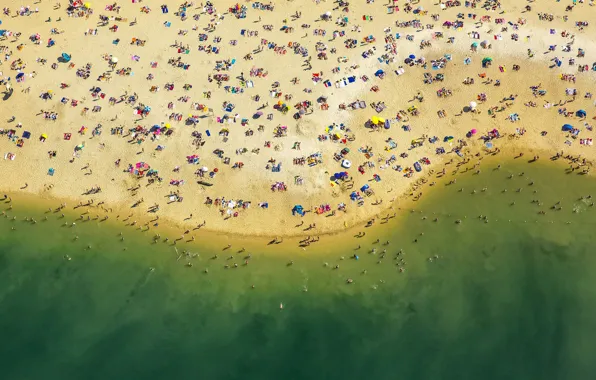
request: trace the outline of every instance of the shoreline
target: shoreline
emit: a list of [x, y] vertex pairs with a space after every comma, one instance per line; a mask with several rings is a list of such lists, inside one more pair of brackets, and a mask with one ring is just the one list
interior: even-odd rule
[[[71, 217], [94, 214], [101, 218], [106, 216], [110, 217], [106, 222], [115, 226], [120, 224], [126, 228], [135, 227], [135, 231], [178, 236], [183, 232], [190, 231], [182, 235], [196, 236], [200, 238], [195, 241], [184, 241], [180, 244], [206, 244], [215, 248], [215, 240], [221, 245], [227, 241], [248, 243], [253, 246], [265, 244], [273, 239], [281, 238], [289, 243], [291, 248], [296, 246], [291, 243], [297, 243], [302, 238], [315, 236], [334, 239], [367, 231], [366, 220], [347, 227], [314, 233], [300, 232], [293, 234], [247, 234], [211, 229], [207, 227], [193, 230], [191, 224], [184, 225], [164, 217], [160, 218], [158, 226], [154, 226], [152, 221], [148, 216], [137, 213], [131, 217], [124, 213], [125, 209], [112, 209], [106, 206], [99, 209], [97, 205], [72, 206], [71, 199], [35, 195], [25, 192], [7, 192], [14, 202], [25, 202], [28, 207], [38, 208], [48, 214], [48, 208], [52, 209], [51, 214], [57, 214], [56, 205], [66, 204], [65, 210]], [[519, 150], [513, 149], [506, 149], [495, 155], [486, 153], [478, 157], [471, 153], [467, 155], [471, 160], [461, 166], [449, 167], [444, 176], [438, 177], [436, 172], [431, 172], [432, 168], [437, 168], [439, 164], [431, 164], [425, 176], [426, 182], [413, 189], [415, 182], [393, 202], [382, 209], [371, 218], [376, 221], [380, 220], [382, 214], [396, 213], [395, 220], [397, 224], [406, 212], [413, 209], [418, 202], [425, 200], [415, 199], [408, 192], [417, 192], [422, 189], [427, 193], [441, 192], [441, 187], [446, 185], [447, 178], [455, 178], [466, 173], [476, 167], [474, 163], [480, 163], [480, 167], [484, 167], [488, 164], [499, 162], [505, 165], [517, 162], [518, 158], [512, 154], [519, 154]], [[552, 160], [545, 157], [537, 165], [558, 166], [562, 169], [564, 165], [558, 160]], [[530, 164], [527, 153], [544, 155], [549, 152], [528, 150], [523, 158], [524, 164]], [[132, 224], [128, 222], [130, 218], [139, 223]], [[373, 222], [372, 229], [381, 228]], [[83, 212], [81, 215], [77, 210], [80, 206]], [[429, 186], [432, 180], [437, 184], [433, 186]], [[123, 214], [125, 218], [114, 218]], [[289, 248], [288, 244], [284, 244], [285, 249]]]

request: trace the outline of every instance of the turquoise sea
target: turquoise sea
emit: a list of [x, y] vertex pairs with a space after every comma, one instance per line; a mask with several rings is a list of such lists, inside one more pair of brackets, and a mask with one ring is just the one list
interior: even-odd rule
[[247, 252], [238, 253], [239, 242], [226, 252], [214, 247], [227, 245], [182, 243], [175, 247], [161, 239], [153, 245], [153, 232], [139, 232], [130, 227], [91, 220], [69, 227], [74, 217], [48, 213], [14, 201], [13, 209], [0, 202], [8, 217], [0, 219], [0, 366], [3, 379], [261, 379], [496, 379], [591, 379], [596, 369], [596, 257], [592, 238], [596, 220], [596, 207], [587, 196], [596, 194], [596, 180], [574, 173], [566, 174], [562, 166], [514, 161], [495, 170], [496, 163], [484, 163], [481, 174], [457, 174], [457, 184], [438, 183], [433, 190], [426, 188], [421, 201], [397, 211], [398, 217], [365, 229], [366, 237], [358, 239], [351, 232], [324, 238], [304, 252], [290, 242], [272, 246], [247, 242]]

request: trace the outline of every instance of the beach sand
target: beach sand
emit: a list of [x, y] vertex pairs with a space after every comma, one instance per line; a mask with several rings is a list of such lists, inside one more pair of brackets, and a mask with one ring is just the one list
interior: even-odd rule
[[[178, 5], [169, 4], [169, 13], [162, 13], [159, 2], [119, 3], [119, 12], [104, 10], [106, 4], [93, 3], [90, 17], [68, 17], [68, 4], [43, 1], [32, 5], [33, 14], [15, 17], [22, 3], [8, 0], [9, 16], [2, 15], [0, 29], [19, 34], [0, 41], [3, 48], [0, 80], [11, 79], [0, 102], [0, 119], [4, 135], [0, 137], [0, 190], [9, 193], [23, 192], [44, 199], [67, 199], [69, 207], [92, 200], [111, 214], [153, 219], [159, 215], [159, 222], [190, 229], [205, 222], [205, 229], [224, 233], [267, 236], [316, 235], [359, 225], [413, 197], [418, 199], [422, 182], [431, 183], [447, 161], [451, 172], [460, 161], [473, 160], [476, 152], [516, 155], [524, 151], [524, 161], [539, 155], [542, 161], [561, 151], [576, 158], [576, 165], [590, 166], [594, 155], [591, 141], [594, 100], [586, 96], [594, 84], [595, 43], [589, 37], [590, 27], [578, 28], [576, 22], [594, 20], [594, 8], [586, 1], [566, 11], [571, 1], [548, 4], [502, 1], [495, 11], [463, 6], [443, 9], [433, 1], [412, 2], [412, 11], [406, 11], [408, 4], [398, 0], [399, 11], [388, 14], [386, 3], [284, 2], [275, 3], [273, 11], [256, 9], [247, 1], [246, 18], [237, 18], [227, 10], [236, 3], [219, 0], [211, 16], [199, 2], [186, 7], [187, 20], [180, 20]], [[125, 169], [142, 162], [158, 172], [153, 183]], [[374, 116], [392, 120], [402, 111], [402, 119], [376, 131], [364, 126]], [[250, 202], [250, 208], [206, 205], [206, 198]], [[294, 165], [292, 160], [320, 152], [321, 162], [315, 165]], [[365, 100], [367, 109], [342, 110], [339, 105]], [[427, 68], [403, 62], [412, 54], [426, 59]], [[296, 102], [310, 101], [307, 112], [296, 121]], [[496, 128], [501, 137], [490, 140], [490, 150], [480, 138]], [[124, 99], [137, 93], [135, 104], [119, 103], [110, 106], [109, 98]], [[141, 103], [152, 109], [143, 119], [133, 111]], [[560, 130], [565, 123], [582, 131], [576, 137]], [[353, 181], [329, 180], [336, 173], [346, 171]], [[396, 22], [420, 20], [420, 27], [397, 27]], [[355, 83], [336, 88], [335, 82], [355, 75]], [[425, 157], [431, 162], [418, 173], [411, 168]], [[279, 100], [291, 106], [285, 115], [273, 107]], [[431, 70], [431, 61], [444, 58], [450, 56], [439, 70]], [[77, 76], [77, 70], [91, 64], [88, 80]], [[167, 64], [170, 58], [191, 65], [187, 70]], [[228, 70], [214, 70], [219, 61], [235, 61]], [[289, 43], [308, 49], [308, 58], [294, 52]], [[262, 43], [264, 38], [287, 52], [279, 54]], [[230, 77], [219, 85], [208, 79], [220, 73]], [[423, 73], [445, 78], [425, 85]], [[198, 46], [219, 47], [219, 54], [199, 51]], [[379, 114], [369, 105], [383, 101], [387, 107]], [[302, 205], [306, 216], [291, 215], [294, 205]], [[446, 28], [444, 22], [463, 21], [461, 29]], [[199, 116], [197, 125], [185, 125], [190, 114]], [[113, 72], [105, 55], [119, 58]], [[251, 69], [263, 69], [266, 77], [250, 76]], [[285, 183], [286, 191], [271, 191], [274, 183]], [[362, 195], [362, 204], [349, 198], [354, 190]], [[284, 137], [274, 137], [275, 129], [287, 126]], [[70, 63], [57, 61], [64, 52], [72, 56]], [[553, 21], [540, 20], [538, 13], [553, 14]], [[356, 39], [355, 49], [345, 48], [347, 38]], [[333, 156], [346, 148], [350, 151], [337, 162]], [[122, 20], [109, 19], [104, 26], [98, 26], [100, 15]], [[236, 107], [227, 113], [221, 105], [227, 101]], [[374, 192], [367, 196], [359, 189], [367, 184]], [[452, 92], [450, 97], [437, 97], [439, 89]], [[481, 67], [484, 57], [493, 58], [490, 67]], [[225, 86], [238, 87], [243, 93], [226, 92]], [[93, 97], [90, 90], [97, 85], [102, 96]], [[187, 156], [198, 155], [199, 163], [188, 163]], [[341, 168], [342, 158], [351, 161], [350, 169]], [[29, 37], [40, 33], [40, 45], [36, 45]], [[205, 112], [192, 109], [193, 102], [206, 107]], [[386, 46], [385, 37], [395, 38], [395, 46]], [[375, 47], [374, 55], [364, 59], [363, 53]], [[142, 47], [131, 43], [133, 38], [146, 41]], [[169, 120], [172, 113], [180, 113], [181, 121]], [[366, 36], [374, 36], [375, 43], [362, 43]], [[386, 71], [383, 79], [374, 76], [378, 69]], [[129, 68], [131, 75], [118, 75], [117, 71]], [[398, 145], [387, 151], [389, 137]], [[471, 86], [461, 83], [468, 77], [475, 79]], [[272, 164], [282, 164], [279, 172], [271, 171]], [[17, 73], [23, 72], [25, 81], [16, 82]], [[566, 95], [566, 89], [576, 89], [577, 96]], [[160, 134], [149, 132], [154, 125], [160, 126]], [[205, 179], [194, 174], [205, 167]], [[577, 110], [586, 110], [586, 117], [575, 116]], [[314, 29], [325, 30], [325, 36], [313, 34]], [[130, 134], [138, 126], [147, 133]], [[418, 117], [406, 111], [415, 105]], [[218, 122], [225, 115], [236, 122]], [[101, 192], [90, 194], [88, 190], [100, 186]], [[588, 65], [588, 71], [578, 72], [579, 65]], [[331, 14], [329, 21], [320, 20], [327, 11]], [[328, 58], [318, 59], [318, 47]], [[104, 72], [110, 81], [97, 81]], [[314, 85], [313, 74], [324, 78]], [[159, 205], [158, 211], [147, 214], [153, 205]], [[280, 98], [270, 96], [271, 90], [282, 94]], [[232, 168], [236, 162], [244, 163], [242, 169]], [[478, 43], [477, 52], [470, 51], [473, 42]], [[563, 62], [559, 68], [552, 59], [556, 57]], [[53, 113], [57, 113], [57, 120], [45, 119]], [[490, 107], [505, 108], [489, 114]], [[423, 39], [432, 45], [421, 49]], [[578, 57], [578, 48], [584, 49], [584, 57]], [[348, 20], [345, 26], [338, 25], [345, 16]], [[332, 38], [335, 30], [346, 34]], [[520, 121], [507, 120], [516, 113]], [[124, 135], [111, 133], [121, 127]], [[412, 149], [412, 141], [424, 142]], [[482, 48], [484, 39], [492, 48]], [[213, 185], [198, 185], [197, 179]], [[183, 186], [169, 183], [184, 180]], [[402, 65], [405, 73], [395, 75]], [[53, 27], [61, 34], [49, 34]], [[440, 119], [438, 109], [447, 113]], [[570, 52], [561, 50], [568, 43]]]

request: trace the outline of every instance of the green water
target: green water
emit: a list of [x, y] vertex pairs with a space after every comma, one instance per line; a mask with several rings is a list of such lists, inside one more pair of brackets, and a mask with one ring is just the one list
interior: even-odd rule
[[[0, 366], [3, 379], [162, 379], [167, 378], [226, 379], [589, 379], [596, 370], [596, 281], [593, 276], [596, 266], [591, 239], [596, 209], [580, 196], [596, 193], [596, 180], [548, 167], [515, 162], [493, 171], [488, 163], [479, 175], [460, 174], [455, 185], [437, 184], [415, 207], [417, 211], [401, 210], [402, 217], [371, 228], [362, 240], [347, 236], [323, 238], [318, 249], [305, 250], [281, 246], [249, 249], [252, 258], [243, 266], [245, 254], [182, 244], [176, 248], [201, 255], [178, 260], [173, 246], [163, 242], [151, 244], [151, 234], [93, 221], [69, 227], [55, 214], [38, 214], [36, 226], [23, 218], [36, 212], [16, 203], [8, 213], [17, 220], [0, 219]], [[400, 273], [396, 254], [401, 248], [406, 272]], [[549, 209], [559, 200], [564, 209], [556, 211]], [[123, 229], [126, 240], [121, 242], [118, 233]]]

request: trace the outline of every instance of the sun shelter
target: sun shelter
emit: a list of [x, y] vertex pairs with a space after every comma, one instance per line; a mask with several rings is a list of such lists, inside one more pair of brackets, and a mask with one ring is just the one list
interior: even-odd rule
[[568, 124], [564, 124], [562, 127], [562, 131], [567, 132], [572, 131], [574, 129], [572, 125]]
[[71, 58], [71, 55], [66, 53], [62, 53], [62, 55], [61, 56], [65, 63], [66, 62], [70, 62]]
[[587, 115], [586, 111], [582, 109], [581, 109], [577, 111], [576, 114], [577, 117], [585, 118]]

